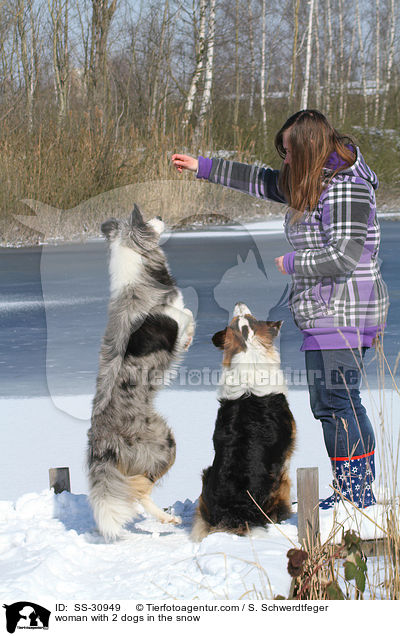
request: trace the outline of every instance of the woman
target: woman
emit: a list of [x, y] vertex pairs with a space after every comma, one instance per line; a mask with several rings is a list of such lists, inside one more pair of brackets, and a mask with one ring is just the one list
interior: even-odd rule
[[374, 466], [375, 439], [372, 426], [360, 399], [360, 386], [364, 354], [384, 327], [388, 306], [387, 288], [381, 277], [378, 260], [380, 230], [376, 214], [375, 191], [378, 186], [377, 177], [366, 164], [359, 150], [349, 138], [341, 136], [319, 111], [303, 110], [290, 117], [276, 135], [275, 146], [283, 161], [281, 171], [217, 159], [196, 158], [178, 154], [173, 155], [172, 160], [179, 172], [185, 169], [197, 172], [197, 177], [243, 191], [255, 196], [285, 203], [289, 206], [285, 221], [285, 234], [293, 250], [275, 259], [279, 272], [293, 276], [289, 304], [296, 325], [302, 330], [311, 408], [315, 418], [321, 421], [325, 444], [331, 461], [334, 478], [332, 495], [320, 503], [321, 508], [333, 507], [339, 492], [358, 507], [363, 508], [375, 503], [371, 485], [375, 475]]

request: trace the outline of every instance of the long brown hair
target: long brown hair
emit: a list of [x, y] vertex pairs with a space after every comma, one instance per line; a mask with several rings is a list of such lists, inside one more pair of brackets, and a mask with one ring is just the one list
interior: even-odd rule
[[316, 110], [302, 110], [291, 116], [277, 133], [275, 139], [275, 146], [280, 156], [284, 159], [286, 155], [286, 151], [283, 145], [283, 132], [288, 131], [291, 155], [291, 163], [282, 165], [279, 180], [279, 187], [292, 209], [291, 222], [296, 222], [306, 210], [312, 211], [317, 205], [322, 192], [326, 185], [323, 180], [323, 169], [330, 155], [335, 152], [342, 161], [342, 165], [336, 168], [330, 176], [330, 180], [340, 171], [353, 164], [356, 157], [351, 145], [355, 146], [354, 142], [350, 137], [341, 135], [336, 131], [323, 114]]

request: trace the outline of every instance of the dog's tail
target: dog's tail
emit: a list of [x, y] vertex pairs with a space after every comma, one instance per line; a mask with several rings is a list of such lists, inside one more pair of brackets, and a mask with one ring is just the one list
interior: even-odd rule
[[190, 537], [193, 542], [201, 542], [212, 530], [210, 525], [202, 516], [198, 508], [195, 515]]
[[[253, 524], [245, 522], [241, 519], [234, 519], [231, 517], [224, 518], [218, 523], [214, 525], [210, 523], [202, 516], [201, 511], [197, 509], [194, 520], [191, 533], [191, 540], [195, 542], [201, 542], [209, 533], [223, 532], [235, 534], [241, 536], [247, 535], [250, 531]], [[257, 525], [265, 525], [261, 523]]]
[[131, 477], [124, 476], [113, 463], [109, 462], [92, 464], [89, 471], [90, 493], [89, 497], [98, 529], [107, 541], [114, 540], [120, 536], [123, 526], [132, 519], [136, 512], [136, 504], [151, 492], [153, 484], [145, 475], [138, 475]]

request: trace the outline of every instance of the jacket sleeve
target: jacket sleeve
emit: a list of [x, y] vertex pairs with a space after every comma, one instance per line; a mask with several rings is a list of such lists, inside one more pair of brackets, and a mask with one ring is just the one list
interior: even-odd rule
[[352, 273], [360, 260], [367, 234], [369, 217], [371, 212], [369, 187], [364, 183], [357, 183], [345, 181], [334, 184], [329, 188], [323, 202], [322, 219], [322, 230], [327, 238], [327, 245], [322, 248], [297, 250], [294, 259], [294, 273], [307, 277], [323, 276], [332, 277]]
[[233, 189], [249, 194], [258, 198], [268, 199], [282, 203], [287, 203], [278, 188], [279, 171], [253, 165], [213, 158], [208, 180], [214, 183], [226, 186]]

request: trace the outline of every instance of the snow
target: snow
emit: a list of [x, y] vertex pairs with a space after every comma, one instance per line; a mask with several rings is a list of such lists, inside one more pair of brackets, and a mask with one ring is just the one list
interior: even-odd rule
[[[221, 535], [210, 536], [199, 545], [191, 543], [187, 538], [193, 509], [192, 502], [175, 504], [175, 512], [182, 516], [182, 526], [175, 528], [166, 527], [150, 518], [141, 518], [126, 531], [126, 535], [116, 544], [106, 544], [93, 530], [93, 521], [87, 499], [84, 495], [61, 494], [56, 496], [50, 490], [37, 494], [28, 494], [19, 498], [15, 506], [3, 503], [1, 511], [3, 524], [7, 524], [8, 542], [2, 542], [2, 581], [0, 587], [0, 595], [15, 599], [34, 598], [40, 588], [42, 600], [48, 601], [55, 598], [71, 599], [76, 598], [116, 599], [133, 598], [140, 599], [179, 598], [183, 599], [236, 598], [260, 583], [256, 560], [267, 560], [281, 575], [274, 583], [273, 593], [288, 587], [284, 555], [291, 543], [272, 529], [273, 547], [263, 539], [253, 539], [254, 556], [249, 539], [237, 540]], [[287, 529], [294, 538], [296, 528], [292, 526]]]
[[[88, 428], [92, 395], [22, 399], [2, 399], [0, 405], [2, 448], [11, 450], [4, 454], [1, 467], [0, 508], [0, 596], [16, 601], [39, 597], [43, 602], [58, 599], [217, 599], [246, 599], [273, 598], [277, 593], [287, 596], [290, 584], [286, 554], [291, 547], [298, 546], [296, 505], [292, 518], [279, 525], [256, 529], [250, 537], [237, 537], [223, 533], [210, 535], [199, 544], [192, 543], [189, 537], [191, 521], [201, 486], [200, 471], [212, 461], [212, 436], [217, 406], [215, 391], [190, 391], [165, 388], [157, 397], [157, 406], [173, 427], [177, 443], [177, 461], [154, 494], [155, 502], [171, 509], [183, 519], [180, 526], [166, 526], [143, 514], [129, 524], [121, 540], [107, 545], [96, 530], [87, 496], [85, 469], [86, 432]], [[297, 467], [319, 466], [320, 496], [329, 495], [330, 469], [319, 426], [309, 411], [307, 391], [293, 389], [289, 395], [290, 406], [297, 419], [298, 440], [291, 466], [294, 501]], [[363, 511], [354, 511], [340, 504], [335, 511], [320, 511], [321, 540], [327, 539], [332, 530], [334, 513], [340, 527], [353, 527], [364, 539], [383, 535], [379, 527], [383, 523], [385, 506], [380, 504]], [[70, 466], [72, 493], [55, 494], [47, 485], [47, 470], [54, 466]], [[377, 416], [380, 408], [379, 394], [363, 390], [363, 399], [369, 411]], [[387, 417], [398, 410], [398, 396], [387, 390]], [[70, 400], [79, 419], [64, 412]]]

